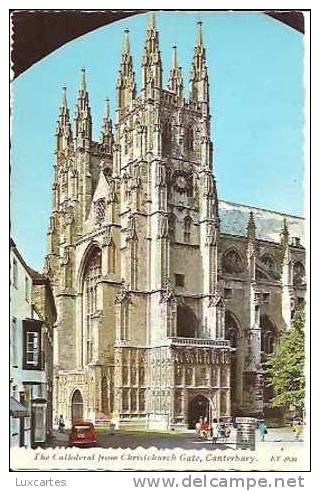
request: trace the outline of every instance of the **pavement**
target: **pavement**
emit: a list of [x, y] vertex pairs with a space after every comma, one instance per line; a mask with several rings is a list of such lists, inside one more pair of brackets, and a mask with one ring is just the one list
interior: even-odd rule
[[[139, 447], [146, 448], [155, 447], [159, 449], [169, 448], [200, 449], [204, 448], [208, 449], [217, 448], [222, 449], [235, 448], [236, 444], [236, 431], [233, 430], [227, 443], [218, 442], [214, 448], [212, 442], [204, 440], [197, 435], [193, 430], [185, 433], [178, 433], [131, 431], [118, 430], [113, 432], [97, 429], [97, 447], [104, 448], [128, 448], [133, 449]], [[283, 444], [287, 447], [294, 447], [303, 445], [303, 440], [297, 441], [294, 433], [291, 428], [282, 428], [268, 429], [268, 433], [265, 437], [265, 441], [261, 443], [261, 437], [258, 431], [256, 433], [256, 446], [270, 446], [266, 444], [273, 444], [272, 446], [277, 447]], [[54, 429], [52, 440], [45, 447], [68, 447], [69, 430], [66, 430], [62, 433]]]

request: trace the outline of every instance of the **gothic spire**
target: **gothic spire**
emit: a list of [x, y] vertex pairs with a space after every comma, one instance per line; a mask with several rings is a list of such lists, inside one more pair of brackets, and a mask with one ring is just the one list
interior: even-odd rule
[[250, 239], [254, 240], [256, 236], [256, 227], [255, 222], [254, 215], [252, 211], [250, 211], [249, 217], [247, 225], [247, 238]]
[[101, 140], [103, 144], [107, 146], [107, 151], [112, 154], [113, 136], [112, 125], [112, 121], [110, 116], [110, 112], [109, 99], [107, 98], [105, 102], [105, 108], [102, 127], [101, 132]]
[[177, 46], [176, 48], [175, 44], [172, 48], [172, 67], [170, 71], [170, 73], [168, 85], [169, 90], [173, 91], [173, 92], [177, 93], [178, 97], [182, 99], [183, 85], [183, 81], [181, 67], [178, 66]]
[[109, 98], [106, 98], [105, 102], [105, 106], [104, 117], [107, 121], [108, 120], [110, 119], [110, 109]]
[[67, 104], [66, 91], [66, 87], [64, 87], [66, 86], [62, 87], [62, 91], [61, 106], [59, 107], [63, 108], [67, 108]]
[[197, 25], [196, 42], [196, 46], [203, 46], [203, 42], [202, 25], [202, 21], [198, 21]]
[[86, 81], [85, 72], [85, 68], [82, 68], [81, 71], [81, 75], [80, 90], [84, 92], [85, 93], [87, 89], [86, 88]]
[[206, 52], [203, 43], [202, 23], [200, 20], [197, 25], [196, 39], [190, 73], [190, 99], [195, 102], [208, 102], [209, 98], [209, 88], [207, 68], [206, 61]]
[[91, 110], [89, 104], [89, 95], [87, 89], [85, 68], [82, 68], [81, 73], [80, 81], [80, 85], [78, 93], [78, 97], [75, 114], [75, 119], [76, 137], [83, 139], [91, 140], [92, 136], [92, 125]]
[[130, 43], [129, 34], [129, 30], [127, 27], [124, 32], [123, 50], [123, 53], [126, 53], [130, 55]]
[[155, 14], [151, 12], [147, 26], [146, 35], [142, 65], [142, 88], [146, 89], [151, 87], [160, 89], [162, 86], [162, 65], [159, 44], [159, 34], [156, 27]]
[[281, 238], [281, 242], [283, 246], [287, 246], [289, 243], [289, 232], [287, 224], [287, 221], [285, 217], [283, 221], [283, 227], [280, 236]]
[[178, 67], [178, 62], [177, 51], [177, 47], [178, 46], [174, 45], [172, 47], [172, 69], [177, 69]]
[[72, 139], [72, 132], [69, 115], [69, 111], [67, 101], [66, 91], [66, 87], [62, 87], [62, 95], [61, 99], [59, 115], [57, 123], [56, 136], [57, 140], [56, 141], [56, 147], [58, 151], [63, 149], [68, 146]]
[[126, 27], [124, 33], [123, 48], [122, 53], [118, 79], [117, 85], [118, 101], [118, 108], [123, 108], [131, 104], [132, 100], [135, 98], [136, 92], [135, 78], [133, 68], [133, 63], [130, 46], [129, 31]]
[[150, 12], [149, 17], [148, 28], [152, 30], [155, 30], [156, 28], [155, 14], [154, 12]]
[[254, 215], [252, 211], [250, 211], [249, 217], [247, 225], [247, 248], [246, 252], [247, 258], [247, 265], [250, 278], [254, 281], [256, 273], [256, 245], [255, 241], [256, 235], [256, 227], [255, 222]]

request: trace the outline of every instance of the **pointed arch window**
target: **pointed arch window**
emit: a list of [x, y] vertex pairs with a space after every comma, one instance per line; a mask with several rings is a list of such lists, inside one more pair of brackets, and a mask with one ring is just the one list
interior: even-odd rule
[[191, 239], [191, 228], [192, 220], [190, 216], [186, 216], [184, 220], [184, 242], [185, 242], [189, 243]]
[[83, 328], [82, 332], [83, 340], [83, 345], [86, 363], [90, 363], [92, 361], [93, 351], [93, 317], [97, 309], [97, 281], [101, 276], [101, 250], [96, 246], [89, 254], [83, 276]]
[[128, 340], [129, 334], [129, 306], [128, 302], [125, 302], [121, 307], [121, 325], [120, 336], [120, 340]]
[[137, 287], [138, 267], [138, 251], [137, 242], [135, 239], [131, 244], [131, 252], [130, 279], [130, 285], [132, 289], [136, 289]]
[[276, 263], [274, 257], [269, 254], [265, 254], [261, 259], [261, 261], [265, 267], [269, 275], [275, 279], [278, 279], [279, 277], [279, 272], [278, 274]]
[[[275, 327], [273, 323], [267, 315], [263, 314], [260, 319], [261, 337], [261, 355], [262, 367], [264, 367], [264, 364], [267, 360], [269, 355], [274, 352], [275, 346], [277, 339], [277, 332]], [[263, 389], [263, 398], [265, 402], [269, 401], [274, 397], [274, 392], [272, 386], [268, 384], [264, 384]]]
[[237, 275], [242, 273], [244, 270], [244, 262], [242, 258], [238, 252], [233, 249], [228, 251], [223, 255], [222, 264], [224, 273]]
[[176, 239], [176, 217], [174, 213], [171, 213], [169, 216], [169, 234], [170, 240], [175, 241]]
[[296, 286], [302, 286], [305, 282], [305, 268], [302, 262], [298, 261], [293, 264], [293, 285]]
[[109, 396], [108, 398], [109, 392], [109, 388], [108, 381], [106, 376], [103, 376], [101, 382], [101, 410], [105, 415], [109, 414]]
[[162, 137], [162, 153], [166, 155], [169, 155], [171, 151], [172, 147], [172, 125], [171, 121], [166, 121], [163, 126]]
[[195, 135], [194, 129], [192, 125], [190, 124], [191, 125], [187, 126], [185, 134], [185, 148], [188, 153], [192, 152], [194, 151]]
[[276, 337], [277, 336], [275, 328], [272, 322], [267, 315], [263, 314], [260, 319], [261, 337], [261, 350], [265, 359], [265, 356], [273, 353], [275, 345]]
[[128, 128], [126, 127], [125, 127], [123, 135], [124, 141], [124, 153], [126, 156], [129, 152], [130, 143], [130, 133]]
[[187, 181], [187, 196], [189, 197], [193, 197], [194, 186], [193, 183], [193, 179], [192, 175], [189, 175]]
[[98, 226], [99, 225], [103, 222], [105, 218], [106, 208], [105, 198], [99, 198], [98, 200], [94, 202], [95, 222]]

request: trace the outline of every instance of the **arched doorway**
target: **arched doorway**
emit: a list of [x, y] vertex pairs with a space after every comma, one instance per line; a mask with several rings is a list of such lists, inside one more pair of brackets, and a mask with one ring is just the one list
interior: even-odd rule
[[238, 351], [239, 345], [239, 331], [238, 324], [234, 316], [230, 311], [225, 311], [225, 335], [226, 339], [230, 341], [230, 346], [235, 349], [231, 353], [231, 361], [230, 380], [231, 396], [232, 414], [235, 414], [237, 411], [238, 400], [237, 399], [237, 391], [239, 372], [239, 355]]
[[209, 421], [210, 413], [209, 415], [210, 408], [209, 399], [202, 395], [198, 395], [192, 399], [189, 403], [188, 412], [188, 421], [189, 429], [194, 429], [197, 422], [199, 421], [200, 417], [204, 418], [207, 417]]
[[78, 389], [73, 393], [72, 400], [72, 404], [71, 402], [72, 408], [72, 424], [76, 421], [81, 421], [83, 418], [83, 399], [81, 394], [79, 390]]
[[185, 304], [179, 304], [177, 307], [177, 336], [187, 338], [195, 338], [197, 334], [198, 326], [198, 320], [192, 309]]

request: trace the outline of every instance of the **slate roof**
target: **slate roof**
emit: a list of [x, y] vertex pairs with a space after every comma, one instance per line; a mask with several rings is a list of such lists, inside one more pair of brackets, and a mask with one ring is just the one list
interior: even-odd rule
[[283, 227], [284, 218], [286, 218], [288, 228], [291, 238], [295, 237], [300, 239], [301, 244], [304, 245], [305, 225], [304, 218], [264, 209], [222, 200], [219, 200], [219, 212], [221, 228], [221, 232], [226, 234], [242, 236], [246, 236], [246, 229], [250, 211], [252, 211], [254, 215], [256, 227], [256, 238], [280, 243], [280, 233]]

